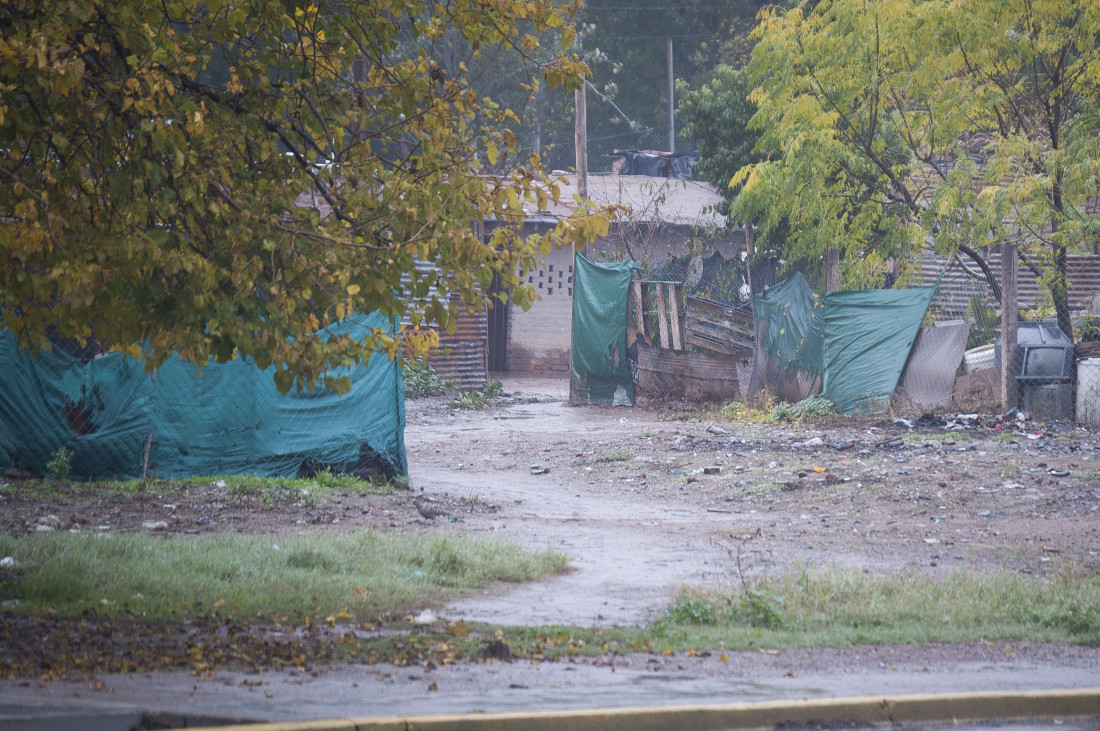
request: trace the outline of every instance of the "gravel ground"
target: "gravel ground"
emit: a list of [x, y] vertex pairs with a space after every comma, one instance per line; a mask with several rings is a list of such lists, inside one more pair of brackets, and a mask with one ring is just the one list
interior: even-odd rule
[[[217, 485], [181, 497], [71, 495], [62, 500], [36, 496], [9, 478], [0, 490], [0, 529], [7, 531], [68, 528], [203, 533], [228, 529], [277, 533], [371, 527], [386, 531], [433, 531], [505, 537], [531, 549], [552, 548], [571, 557], [571, 571], [535, 585], [505, 586], [433, 608], [439, 617], [511, 625], [632, 626], [653, 620], [684, 586], [735, 588], [739, 583], [734, 551], [741, 545], [742, 572], [762, 575], [794, 565], [857, 567], [872, 572], [1013, 571], [1041, 575], [1094, 572], [1100, 566], [1097, 510], [1100, 505], [1100, 432], [1067, 423], [1000, 422], [992, 415], [933, 414], [924, 419], [836, 419], [828, 425], [720, 422], [685, 408], [568, 406], [564, 381], [507, 380], [503, 397], [483, 411], [452, 411], [444, 398], [409, 401], [407, 439], [411, 491], [385, 496], [345, 494], [303, 504], [292, 496], [233, 496]], [[839, 693], [891, 687], [889, 678], [932, 678], [923, 688], [963, 688], [963, 677], [988, 679], [982, 686], [1029, 687], [1026, 678], [1043, 678], [1044, 687], [1082, 687], [1100, 679], [1098, 648], [1053, 644], [980, 642], [957, 645], [825, 649], [703, 657], [626, 656], [616, 661], [620, 678], [658, 675], [778, 683], [794, 678]], [[533, 687], [528, 666], [498, 664], [453, 671], [457, 696], [423, 692], [429, 681], [394, 668], [332, 670], [329, 679], [363, 672], [380, 698], [404, 685], [419, 709], [457, 710], [461, 694], [510, 679], [510, 686]], [[415, 496], [455, 517], [424, 519], [411, 503]], [[585, 673], [608, 673], [594, 660], [580, 660]], [[9, 682], [0, 693], [31, 693]], [[118, 690], [131, 681], [117, 678], [107, 683]], [[264, 683], [285, 683], [274, 673]]]

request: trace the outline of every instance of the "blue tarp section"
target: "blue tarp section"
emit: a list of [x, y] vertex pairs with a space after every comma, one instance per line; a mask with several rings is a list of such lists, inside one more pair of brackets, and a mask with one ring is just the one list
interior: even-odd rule
[[[341, 396], [320, 387], [308, 393], [279, 394], [271, 370], [262, 371], [245, 360], [207, 364], [202, 371], [173, 357], [153, 373], [146, 373], [141, 362], [114, 352], [84, 363], [58, 350], [32, 357], [20, 352], [12, 334], [0, 331], [0, 468], [15, 467], [42, 476], [55, 451], [64, 446], [74, 452], [72, 477], [80, 479], [131, 479], [143, 477], [148, 444], [148, 474], [166, 478], [202, 475], [294, 476], [304, 468], [327, 466], [336, 471], [406, 473], [404, 387], [400, 364], [378, 353], [365, 365], [337, 370], [330, 375], [350, 377], [352, 388]], [[365, 316], [341, 325], [339, 331], [359, 340], [376, 328], [392, 331], [392, 324], [380, 316]]]
[[626, 320], [629, 287], [636, 264], [632, 261], [610, 264], [596, 263], [578, 254], [575, 265], [571, 347], [571, 391], [573, 398], [588, 402], [612, 405], [634, 405], [634, 386], [626, 350]]
[[921, 324], [937, 286], [899, 290], [863, 290], [825, 293], [824, 380], [823, 395], [846, 414], [884, 411], [895, 389], [919, 333]]

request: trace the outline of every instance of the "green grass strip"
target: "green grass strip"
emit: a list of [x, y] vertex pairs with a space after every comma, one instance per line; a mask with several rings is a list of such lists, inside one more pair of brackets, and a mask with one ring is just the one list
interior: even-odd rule
[[568, 559], [551, 551], [528, 553], [505, 541], [419, 534], [383, 534], [370, 531], [336, 535], [264, 536], [233, 534], [159, 537], [142, 534], [94, 533], [43, 533], [13, 536], [0, 533], [0, 556], [13, 556], [16, 566], [0, 570], [0, 603], [5, 611], [49, 610], [59, 616], [140, 616], [150, 619], [174, 620], [219, 617], [291, 617], [344, 612], [364, 620], [384, 614], [400, 615], [456, 595], [473, 592], [495, 581], [520, 582], [538, 579], [565, 570]]

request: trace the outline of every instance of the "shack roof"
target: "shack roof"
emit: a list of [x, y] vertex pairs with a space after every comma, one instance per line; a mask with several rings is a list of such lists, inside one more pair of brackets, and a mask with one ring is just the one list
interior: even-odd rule
[[[601, 174], [590, 174], [587, 179], [588, 199], [599, 205], [623, 205], [627, 209], [622, 219], [634, 222], [666, 223], [708, 227], [725, 226], [727, 218], [714, 209], [723, 199], [710, 184], [694, 180], [633, 175]], [[558, 203], [542, 214], [557, 217], [566, 217], [572, 214], [578, 205], [574, 198], [577, 191], [575, 173], [563, 173], [560, 185], [561, 196]]]

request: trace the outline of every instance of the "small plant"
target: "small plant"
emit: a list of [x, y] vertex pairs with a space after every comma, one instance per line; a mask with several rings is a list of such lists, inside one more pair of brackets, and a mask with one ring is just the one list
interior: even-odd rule
[[997, 313], [982, 294], [976, 292], [969, 299], [965, 318], [971, 322], [971, 326], [966, 347], [970, 349], [993, 343], [998, 333], [999, 325], [999, 317]]
[[688, 625], [712, 625], [717, 624], [717, 614], [713, 603], [700, 599], [682, 599], [666, 610], [659, 622], [665, 624]]
[[733, 401], [723, 406], [717, 413], [717, 418], [728, 422], [737, 419], [745, 409], [745, 405], [737, 401]]
[[406, 397], [411, 399], [443, 395], [455, 387], [455, 383], [441, 380], [435, 370], [422, 357], [411, 360], [406, 360], [403, 365], [403, 373]]
[[784, 626], [785, 618], [781, 611], [784, 601], [783, 597], [774, 595], [768, 590], [752, 586], [746, 586], [742, 594], [741, 607], [746, 614], [749, 622], [752, 626], [770, 629], [778, 629]]
[[747, 544], [763, 535], [761, 529], [757, 528], [753, 533], [738, 539], [736, 551], [730, 551], [735, 561], [742, 588], [740, 607], [745, 614], [748, 622], [755, 627], [771, 629], [779, 629], [787, 623], [785, 617], [781, 611], [784, 601], [783, 597], [775, 594], [756, 583], [747, 581], [742, 562], [742, 553]]
[[489, 383], [487, 389], [483, 392], [465, 392], [460, 394], [451, 404], [452, 408], [468, 410], [479, 410], [488, 405], [491, 400], [502, 392], [502, 383], [498, 380], [494, 380]]
[[822, 396], [816, 396], [805, 399], [794, 404], [782, 403], [775, 406], [771, 413], [772, 419], [779, 421], [814, 421], [835, 413], [834, 405], [826, 398]]
[[73, 452], [65, 447], [59, 447], [52, 455], [46, 467], [49, 476], [55, 480], [60, 481], [67, 480], [71, 472], [71, 465]]
[[622, 450], [615, 452], [607, 453], [600, 458], [601, 461], [612, 462], [628, 461], [634, 458], [634, 452], [630, 450]]

